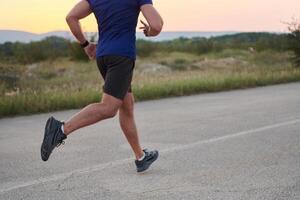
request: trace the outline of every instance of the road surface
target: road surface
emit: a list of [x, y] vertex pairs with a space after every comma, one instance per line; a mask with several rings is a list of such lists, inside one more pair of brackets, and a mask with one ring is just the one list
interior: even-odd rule
[[130, 149], [119, 127], [117, 118], [100, 123], [83, 129], [72, 135], [66, 140], [66, 144], [55, 151], [48, 162], [42, 162], [40, 158], [40, 147], [45, 121], [51, 114], [63, 121], [79, 110], [66, 111], [29, 116], [0, 119], [0, 200], [19, 199], [37, 200], [46, 199], [62, 199], [67, 200], [82, 199], [100, 199], [133, 200], [137, 199], [186, 200], [286, 200], [300, 200], [300, 83], [288, 84], [252, 89], [208, 94], [144, 102], [136, 104], [136, 117], [142, 143], [145, 147], [159, 149], [161, 154], [158, 160], [147, 173], [139, 175], [135, 172], [134, 159]]

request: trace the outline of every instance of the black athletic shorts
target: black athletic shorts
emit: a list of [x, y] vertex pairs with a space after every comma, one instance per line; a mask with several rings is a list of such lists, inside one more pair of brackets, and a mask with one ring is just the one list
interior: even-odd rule
[[97, 65], [103, 78], [105, 82], [103, 88], [104, 93], [108, 94], [112, 96], [121, 100], [123, 100], [126, 95], [128, 92], [132, 92], [131, 89], [131, 84], [135, 62], [135, 61], [129, 58], [121, 56], [103, 56], [97, 58]]

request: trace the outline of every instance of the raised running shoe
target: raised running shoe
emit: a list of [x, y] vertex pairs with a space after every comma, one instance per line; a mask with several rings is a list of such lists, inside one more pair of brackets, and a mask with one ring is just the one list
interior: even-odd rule
[[41, 147], [41, 157], [43, 161], [47, 161], [49, 158], [54, 148], [59, 146], [62, 144], [64, 144], [64, 140], [68, 137], [62, 132], [61, 128], [64, 123], [57, 120], [53, 117], [51, 117], [47, 120], [45, 128], [44, 137]]

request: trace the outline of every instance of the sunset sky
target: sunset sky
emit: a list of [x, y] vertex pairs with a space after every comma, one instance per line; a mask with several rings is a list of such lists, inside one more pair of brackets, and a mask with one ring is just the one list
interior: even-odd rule
[[[296, 18], [300, 18], [300, 0], [207, 0], [154, 0], [154, 4], [161, 13], [165, 21], [165, 31], [286, 31], [286, 26], [283, 22], [290, 21], [292, 17]], [[31, 32], [40, 33], [57, 30], [68, 30], [65, 21], [65, 17], [67, 13], [78, 0], [14, 0], [12, 1], [1, 1], [0, 6], [0, 11], [1, 15], [0, 22], [0, 29], [22, 30]], [[92, 16], [82, 21], [83, 31], [96, 31], [97, 26], [94, 17]]]

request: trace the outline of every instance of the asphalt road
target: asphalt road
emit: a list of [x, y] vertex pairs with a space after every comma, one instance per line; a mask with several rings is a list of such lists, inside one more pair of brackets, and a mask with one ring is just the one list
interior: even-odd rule
[[174, 200], [178, 199], [225, 200], [300, 200], [300, 83], [294, 83], [253, 89], [207, 94], [185, 97], [143, 102], [136, 105], [136, 116], [142, 142], [145, 147], [160, 150], [161, 156], [148, 172], [138, 175], [135, 171], [133, 155], [119, 127], [117, 119], [109, 120], [81, 130], [68, 138], [66, 145], [56, 150], [48, 162], [42, 162], [40, 158], [40, 147], [45, 121], [51, 114], [64, 121], [78, 110], [76, 110], [4, 119], [0, 120], [0, 200], [17, 199], [62, 199], [66, 200], [83, 199], [114, 199], [118, 200], [151, 199]]

